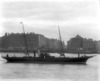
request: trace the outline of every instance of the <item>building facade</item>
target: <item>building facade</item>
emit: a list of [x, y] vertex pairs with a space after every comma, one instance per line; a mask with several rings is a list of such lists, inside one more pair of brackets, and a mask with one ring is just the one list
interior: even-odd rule
[[[7, 34], [7, 33], [2, 37], [0, 39], [0, 50], [5, 51], [24, 51], [28, 49], [28, 51], [32, 51], [31, 52], [35, 50], [39, 50], [38, 49], [42, 51], [46, 51], [53, 52], [59, 51], [60, 47], [59, 42], [60, 44], [60, 41], [56, 39], [51, 39], [44, 36], [44, 35], [32, 33], [25, 33], [27, 34], [22, 33], [18, 34], [20, 33], [15, 33]], [[63, 41], [63, 46], [65, 46], [64, 43]]]
[[96, 41], [96, 45], [97, 53], [100, 53], [100, 41]]
[[78, 52], [79, 49], [83, 47], [83, 38], [81, 36], [77, 35], [76, 37], [70, 39], [67, 43], [67, 51], [70, 52]]
[[80, 35], [78, 35], [75, 37], [70, 39], [67, 43], [67, 51], [70, 52], [74, 52], [74, 53], [79, 51], [80, 49], [80, 52], [91, 53], [92, 53], [96, 52], [96, 42], [91, 39], [82, 38]]
[[28, 35], [28, 33], [24, 35], [24, 33], [18, 34], [20, 33], [14, 34], [15, 33], [7, 34], [6, 32], [5, 36], [1, 37], [0, 46], [0, 50], [6, 50], [13, 51], [11, 50], [19, 51], [23, 50], [21, 51], [26, 50], [26, 46], [28, 49], [29, 50], [36, 50], [37, 48], [38, 40], [37, 42], [38, 38], [38, 35], [33, 33], [29, 33]]
[[[56, 39], [52, 39], [44, 37], [43, 35], [39, 35], [39, 49], [43, 51], [48, 51], [53, 52], [57, 51], [56, 52], [60, 50], [60, 44], [59, 46], [60, 42], [60, 41]], [[62, 42], [63, 44], [63, 48], [65, 46], [64, 42]]]
[[96, 42], [91, 39], [88, 39], [84, 38], [83, 43], [83, 47], [84, 51], [89, 52], [96, 52]]

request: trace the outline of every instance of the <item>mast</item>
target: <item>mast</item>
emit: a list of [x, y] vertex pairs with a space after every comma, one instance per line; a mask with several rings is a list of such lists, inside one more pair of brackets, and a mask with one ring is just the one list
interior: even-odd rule
[[83, 37], [80, 44], [80, 45], [78, 49], [78, 59], [80, 57], [80, 53], [82, 53], [83, 47], [83, 40], [84, 42]]
[[24, 35], [25, 42], [26, 48], [26, 55], [29, 56], [28, 49], [28, 47], [26, 39], [25, 31], [24, 27], [23, 22], [19, 22], [22, 24]]
[[78, 59], [80, 56], [80, 48], [78, 48]]
[[60, 44], [61, 48], [60, 46], [62, 53], [60, 53], [60, 57], [61, 56], [65, 57], [64, 50], [62, 42], [62, 39], [59, 26], [58, 24], [59, 37], [60, 39]]

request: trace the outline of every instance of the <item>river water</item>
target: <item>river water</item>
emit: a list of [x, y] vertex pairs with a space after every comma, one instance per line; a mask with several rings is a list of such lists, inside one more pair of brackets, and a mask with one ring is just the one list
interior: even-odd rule
[[[0, 79], [3, 80], [27, 80], [31, 81], [29, 80], [36, 81], [99, 81], [99, 70], [100, 72], [99, 68], [100, 62], [99, 58], [100, 60], [100, 55], [98, 55], [88, 60], [86, 65], [69, 64], [42, 64], [26, 63], [6, 63], [6, 60], [2, 59], [2, 57], [0, 57]], [[4, 54], [6, 53], [0, 53], [0, 54], [4, 56], [5, 55], [8, 53]], [[76, 56], [71, 54], [70, 56]], [[56, 54], [55, 54], [56, 56], [58, 55]], [[20, 57], [20, 54], [19, 55]]]

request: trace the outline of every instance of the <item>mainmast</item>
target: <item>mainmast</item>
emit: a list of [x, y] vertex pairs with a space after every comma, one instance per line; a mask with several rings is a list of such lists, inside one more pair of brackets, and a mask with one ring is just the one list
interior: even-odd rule
[[22, 24], [24, 35], [25, 42], [26, 48], [26, 55], [29, 56], [28, 49], [28, 47], [26, 39], [25, 31], [24, 27], [23, 22], [19, 22]]
[[62, 39], [59, 26], [58, 24], [59, 37], [60, 39], [60, 44], [61, 48], [60, 46], [61, 50], [60, 55], [61, 56], [65, 57], [64, 50], [62, 42]]

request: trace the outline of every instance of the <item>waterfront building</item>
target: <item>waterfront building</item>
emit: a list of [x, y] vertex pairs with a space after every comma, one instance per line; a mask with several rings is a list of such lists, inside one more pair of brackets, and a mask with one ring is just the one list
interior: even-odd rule
[[83, 46], [83, 38], [81, 36], [77, 35], [76, 37], [70, 39], [67, 43], [67, 51], [70, 52], [78, 52], [79, 48], [82, 48]]
[[40, 50], [44, 50], [45, 52], [46, 48], [46, 37], [42, 35], [39, 34], [38, 37], [38, 47]]
[[59, 40], [55, 39], [49, 39], [49, 50], [56, 51], [58, 51], [60, 47], [59, 44]]
[[88, 39], [84, 38], [83, 43], [83, 48], [85, 52], [95, 52], [96, 50], [96, 45], [95, 41], [92, 40], [94, 39]]
[[96, 41], [96, 45], [97, 53], [100, 53], [100, 40], [98, 41]]
[[[32, 33], [26, 33], [24, 36], [24, 33], [10, 33], [12, 34], [5, 33], [5, 34], [2, 38], [1, 36], [0, 43], [0, 50], [5, 51], [25, 51], [26, 49], [26, 44], [27, 42], [27, 46], [28, 50], [32, 52], [32, 51], [40, 49], [38, 50], [43, 51], [48, 51], [52, 52], [55, 51], [59, 51], [59, 46], [60, 48], [59, 43], [60, 41], [56, 39], [51, 39], [44, 36], [44, 35]], [[63, 46], [65, 46], [64, 43], [63, 41]], [[25, 44], [25, 40], [26, 38], [26, 42]]]
[[[43, 51], [51, 51], [49, 52], [59, 51], [60, 47], [59, 45], [60, 41], [56, 39], [51, 39], [46, 37], [42, 35], [39, 35], [39, 49]], [[63, 45], [64, 47], [64, 43], [63, 41]]]
[[37, 43], [38, 45], [37, 39], [38, 41], [38, 35], [33, 33], [27, 34], [26, 34], [24, 38], [24, 33], [18, 34], [20, 33], [14, 34], [15, 33], [7, 34], [6, 32], [5, 36], [1, 37], [1, 42], [0, 40], [1, 44], [0, 42], [0, 48], [2, 48], [4, 50], [11, 50], [9, 51], [16, 50], [14, 51], [18, 50], [16, 51], [26, 50], [25, 39], [26, 39], [28, 50], [36, 50], [37, 48]]
[[80, 35], [78, 35], [75, 37], [70, 39], [67, 43], [67, 51], [70, 52], [76, 52], [80, 49], [77, 48], [81, 48], [81, 52], [93, 53], [96, 52], [96, 42], [91, 39], [82, 38]]

